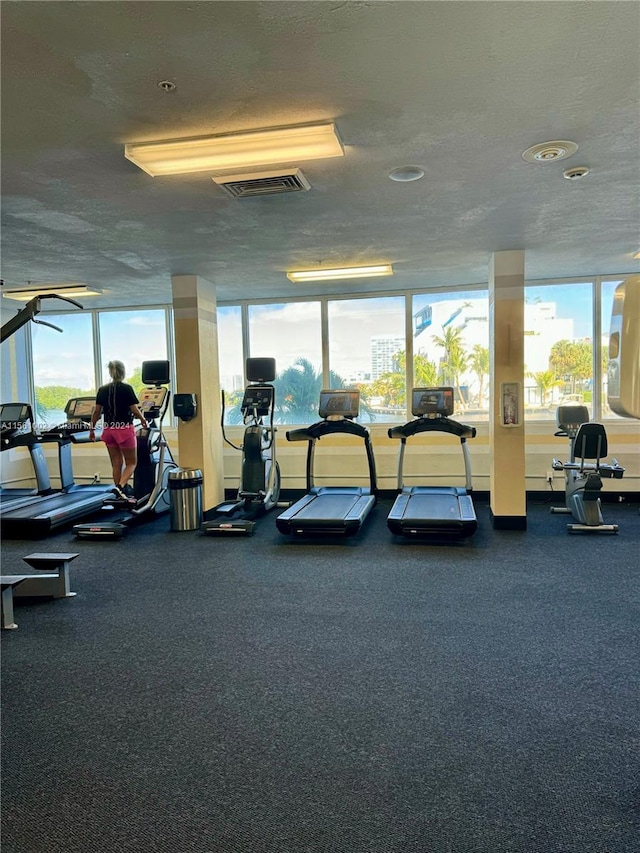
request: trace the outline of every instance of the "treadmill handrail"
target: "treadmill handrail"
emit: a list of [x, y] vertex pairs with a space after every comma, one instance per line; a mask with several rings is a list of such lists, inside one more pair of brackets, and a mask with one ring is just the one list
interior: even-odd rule
[[301, 428], [295, 430], [287, 431], [286, 436], [288, 441], [295, 441], [304, 440], [309, 441], [318, 440], [326, 435], [337, 433], [344, 433], [351, 434], [366, 440], [369, 436], [369, 432], [367, 428], [348, 419], [334, 421], [322, 420], [307, 427]]
[[326, 420], [319, 421], [307, 427], [285, 432], [288, 441], [308, 441], [308, 446], [306, 470], [307, 492], [311, 491], [314, 487], [313, 469], [314, 465], [314, 453], [316, 441], [324, 436], [339, 433], [354, 435], [364, 441], [369, 471], [371, 495], [378, 496], [377, 479], [375, 462], [369, 429], [348, 419], [332, 421]]
[[405, 439], [420, 433], [429, 432], [442, 432], [451, 434], [463, 439], [476, 437], [476, 428], [472, 426], [464, 424], [445, 417], [443, 418], [418, 418], [407, 423], [389, 428], [388, 435], [391, 438]]
[[460, 442], [463, 455], [465, 474], [465, 485], [467, 493], [471, 494], [473, 487], [470, 459], [467, 438], [476, 438], [476, 428], [445, 417], [439, 418], [418, 418], [404, 424], [393, 427], [388, 430], [388, 437], [400, 439], [400, 448], [398, 457], [397, 480], [397, 489], [400, 493], [404, 487], [404, 457], [407, 439], [418, 434], [428, 432], [439, 432], [448, 433], [460, 438]]

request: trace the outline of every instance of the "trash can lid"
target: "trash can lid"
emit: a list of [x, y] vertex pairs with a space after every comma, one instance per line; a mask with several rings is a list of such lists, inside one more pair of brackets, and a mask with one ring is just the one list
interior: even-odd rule
[[183, 469], [180, 468], [172, 470], [169, 474], [169, 480], [184, 480], [201, 479], [203, 475], [201, 469]]

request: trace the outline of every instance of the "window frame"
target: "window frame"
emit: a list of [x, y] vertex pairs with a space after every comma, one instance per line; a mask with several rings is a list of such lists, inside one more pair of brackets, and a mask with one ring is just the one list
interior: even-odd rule
[[[257, 299], [223, 300], [218, 302], [218, 307], [239, 307], [241, 315], [243, 366], [249, 354], [249, 306], [264, 304], [281, 304], [293, 302], [320, 302], [322, 365], [323, 381], [327, 384], [329, 375], [329, 302], [345, 300], [397, 297], [405, 298], [405, 313], [407, 421], [410, 417], [410, 393], [413, 383], [413, 331], [412, 300], [415, 295], [467, 292], [487, 290], [488, 285], [485, 281], [468, 284], [450, 285], [426, 289], [422, 287], [413, 289], [360, 292], [356, 294], [318, 294], [310, 296], [266, 297]], [[560, 286], [574, 284], [589, 284], [592, 289], [591, 323], [593, 346], [593, 383], [592, 416], [596, 421], [603, 418], [601, 354], [602, 308], [601, 304], [602, 284], [611, 281], [622, 281], [634, 274], [634, 272], [524, 280], [525, 296], [527, 287]], [[167, 354], [170, 361], [172, 387], [176, 382], [173, 307], [170, 303], [121, 307], [59, 310], [42, 313], [45, 320], [48, 313], [65, 314], [88, 313], [93, 318], [91, 322], [95, 383], [96, 387], [100, 387], [102, 368], [99, 331], [99, 314], [128, 311], [164, 310]], [[28, 364], [26, 373], [28, 399], [35, 406], [35, 385], [33, 365], [33, 342], [30, 325], [24, 328]], [[528, 423], [544, 423], [543, 419], [528, 419]], [[373, 426], [383, 426], [387, 421], [374, 421]]]

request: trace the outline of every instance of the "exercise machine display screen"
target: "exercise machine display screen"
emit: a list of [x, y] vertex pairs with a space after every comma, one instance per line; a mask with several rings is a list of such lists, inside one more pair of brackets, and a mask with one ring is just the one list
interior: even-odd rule
[[250, 413], [258, 417], [264, 416], [268, 415], [273, 404], [274, 395], [274, 391], [273, 387], [268, 385], [262, 386], [254, 385], [256, 386], [248, 386], [245, 390], [242, 402], [241, 409], [243, 414]]
[[139, 395], [139, 408], [145, 413], [162, 408], [169, 389], [162, 387], [150, 387], [142, 389]]
[[68, 419], [79, 420], [89, 422], [91, 418], [95, 405], [95, 398], [73, 398], [69, 400], [65, 408], [65, 412]]
[[359, 413], [359, 391], [345, 390], [323, 390], [320, 395], [319, 414], [321, 418], [336, 417], [342, 417], [352, 419], [357, 417]]
[[22, 424], [30, 419], [30, 407], [25, 404], [3, 404], [0, 409], [0, 420], [3, 425]]
[[414, 388], [412, 394], [412, 414], [417, 417], [433, 414], [447, 417], [453, 414], [454, 408], [452, 387], [437, 387], [433, 388]]

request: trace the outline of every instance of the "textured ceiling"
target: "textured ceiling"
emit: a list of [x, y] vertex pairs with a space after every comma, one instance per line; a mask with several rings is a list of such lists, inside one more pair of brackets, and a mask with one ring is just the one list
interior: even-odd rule
[[[290, 268], [393, 262], [394, 278], [349, 283], [352, 293], [427, 288], [485, 281], [492, 251], [525, 249], [527, 279], [632, 272], [639, 268], [632, 256], [640, 247], [640, 5], [636, 2], [277, 2], [5, 2], [2, 7], [2, 276], [10, 287], [32, 281], [85, 281], [106, 291], [90, 305], [152, 304], [171, 300], [171, 274], [198, 274], [216, 284], [220, 301], [343, 292], [344, 284], [291, 285], [284, 274]], [[344, 158], [283, 164], [302, 168], [313, 189], [281, 196], [233, 200], [205, 174], [153, 179], [123, 158], [123, 143], [248, 129], [334, 119], [347, 151]], [[532, 144], [557, 139], [575, 140], [579, 152], [561, 163], [529, 164], [520, 155]], [[414, 183], [393, 183], [387, 176], [394, 167], [421, 165], [426, 177]], [[561, 176], [568, 165], [590, 167], [590, 176], [572, 183]], [[156, 84], [165, 78], [176, 82], [176, 92], [164, 93]]]

